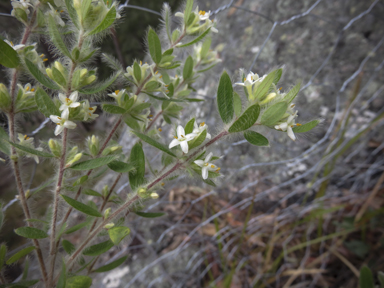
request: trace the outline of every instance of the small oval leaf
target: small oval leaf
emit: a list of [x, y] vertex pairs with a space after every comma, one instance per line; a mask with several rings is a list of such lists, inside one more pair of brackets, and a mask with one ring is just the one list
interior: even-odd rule
[[107, 157], [103, 157], [92, 159], [77, 163], [71, 166], [70, 168], [74, 170], [88, 170], [93, 169], [106, 165], [116, 159], [115, 158], [114, 156], [105, 156]]
[[19, 251], [8, 259], [6, 262], [7, 265], [10, 265], [14, 263], [34, 250], [35, 250], [35, 247], [33, 246], [29, 246]]
[[288, 103], [284, 101], [280, 102], [278, 102], [269, 107], [262, 115], [261, 120], [261, 124], [267, 126], [272, 126], [280, 120], [286, 112], [288, 107]]
[[267, 138], [260, 134], [254, 131], [245, 131], [244, 134], [245, 139], [250, 143], [257, 146], [269, 146], [269, 142]]
[[39, 229], [31, 227], [21, 227], [17, 229], [14, 232], [20, 236], [31, 239], [41, 239], [49, 237], [47, 236], [49, 235], [45, 232]]
[[296, 126], [291, 130], [296, 133], [304, 133], [309, 131], [316, 127], [320, 122], [320, 120], [313, 120], [309, 122], [301, 125]]
[[110, 162], [108, 165], [109, 168], [114, 171], [120, 173], [125, 173], [135, 169], [135, 166], [131, 163], [127, 163], [115, 160], [115, 161]]
[[17, 52], [10, 46], [4, 41], [0, 38], [0, 64], [6, 67], [11, 68], [15, 68], [20, 64], [20, 60]]
[[250, 106], [232, 125], [229, 129], [228, 132], [232, 133], [239, 132], [246, 130], [252, 127], [253, 125], [257, 120], [259, 116], [260, 110], [260, 106], [257, 104]]
[[150, 137], [146, 135], [136, 131], [132, 131], [132, 133], [136, 135], [138, 137], [145, 142], [170, 155], [170, 156], [177, 157], [174, 153], [169, 150], [164, 144], [158, 142]]
[[155, 218], [160, 217], [166, 215], [166, 213], [160, 212], [138, 212], [140, 211], [134, 213], [137, 214], [139, 216], [146, 218]]
[[[63, 195], [61, 195], [66, 202], [75, 209], [88, 215], [98, 217], [102, 217], [102, 215], [95, 209], [94, 208], [80, 202], [67, 196]], [[64, 233], [68, 234], [68, 230]]]
[[116, 268], [125, 262], [125, 261], [128, 257], [129, 256], [124, 256], [112, 262], [101, 267], [97, 269], [92, 271], [92, 272], [99, 273], [106, 272], [112, 270]]
[[114, 246], [114, 244], [112, 241], [108, 240], [107, 241], [94, 245], [93, 245], [89, 247], [84, 250], [83, 255], [88, 256], [97, 256], [101, 254], [106, 252]]
[[159, 64], [161, 61], [162, 56], [161, 43], [159, 38], [157, 34], [154, 30], [150, 28], [148, 34], [148, 46], [151, 57], [153, 61], [157, 64]]
[[127, 227], [121, 226], [116, 226], [109, 229], [108, 228], [108, 233], [112, 242], [116, 245], [118, 245], [125, 237], [129, 235], [130, 231], [131, 230]]
[[234, 112], [234, 108], [233, 89], [231, 80], [228, 74], [224, 71], [220, 79], [220, 80], [217, 92], [217, 100], [218, 108], [220, 116], [224, 123], [228, 123], [232, 120]]

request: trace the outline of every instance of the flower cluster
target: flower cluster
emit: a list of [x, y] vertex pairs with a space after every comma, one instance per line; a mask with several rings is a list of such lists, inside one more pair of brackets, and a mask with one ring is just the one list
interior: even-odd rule
[[247, 93], [250, 100], [257, 100], [259, 99], [255, 99], [255, 94], [257, 90], [258, 87], [265, 78], [267, 75], [262, 76], [264, 77], [259, 77], [259, 75], [252, 72], [249, 72], [247, 76], [245, 77], [243, 82], [239, 82], [235, 83], [235, 85], [239, 85], [245, 87]]
[[[34, 146], [34, 139], [33, 137], [29, 137], [20, 133], [18, 133], [19, 146], [20, 145], [21, 145], [25, 147], [35, 149], [39, 151], [40, 151], [44, 150], [40, 147], [36, 148]], [[21, 150], [18, 150], [18, 154], [21, 156], [25, 156], [34, 159], [36, 163], [39, 163], [39, 159], [37, 155], [32, 154], [25, 152]]]
[[[178, 145], [180, 145], [181, 149], [184, 153], [188, 153], [189, 149], [188, 141], [190, 141], [194, 139], [199, 136], [202, 132], [208, 128], [208, 126], [203, 122], [198, 125], [195, 121], [194, 123], [194, 128], [192, 132], [192, 133], [187, 134], [185, 133], [185, 129], [180, 125], [179, 124], [176, 130], [176, 132], [177, 136], [174, 136], [175, 139], [171, 141], [170, 145], [169, 143], [169, 148], [172, 148]], [[210, 139], [211, 135], [207, 132], [206, 137], [206, 138]]]
[[[208, 18], [211, 16], [211, 11], [205, 12], [207, 11], [199, 10], [197, 6], [195, 10], [189, 16], [189, 18], [187, 24], [185, 28], [186, 33], [189, 34], [201, 33], [210, 28], [212, 32], [213, 32], [217, 33], [219, 31], [214, 27], [215, 21]], [[183, 12], [178, 12], [174, 15], [177, 17], [183, 18], [183, 20], [185, 16]]]

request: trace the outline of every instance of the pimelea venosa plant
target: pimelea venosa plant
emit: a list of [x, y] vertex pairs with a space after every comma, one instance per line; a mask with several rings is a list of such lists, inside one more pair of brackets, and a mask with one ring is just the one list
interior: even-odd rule
[[[230, 76], [225, 71], [219, 81], [217, 93], [217, 108], [223, 124], [220, 133], [210, 136], [206, 123], [180, 116], [182, 109], [191, 102], [204, 101], [189, 95], [195, 89], [191, 87], [200, 75], [220, 62], [215, 51], [210, 50], [210, 34], [217, 31], [215, 22], [209, 12], [194, 9], [193, 0], [187, 0], [184, 11], [175, 14], [180, 24], [174, 30], [171, 26], [171, 12], [168, 5], [164, 4], [161, 37], [150, 27], [146, 39], [151, 60], [147, 63], [138, 60], [124, 69], [112, 56], [100, 53], [97, 42], [109, 32], [120, 16], [117, 2], [110, 0], [57, 0], [51, 1], [21, 0], [12, 2], [13, 8], [12, 14], [26, 26], [21, 39], [0, 40], [0, 63], [7, 68], [10, 79], [8, 86], [0, 84], [0, 108], [8, 120], [8, 134], [2, 127], [0, 131], [0, 149], [13, 167], [20, 202], [25, 215], [26, 225], [15, 230], [18, 235], [31, 239], [33, 245], [22, 249], [11, 257], [6, 257], [6, 245], [0, 247], [0, 268], [5, 264], [11, 264], [33, 251], [36, 253], [41, 272], [41, 279], [29, 280], [24, 277], [18, 286], [25, 287], [37, 284], [47, 287], [90, 287], [92, 278], [83, 274], [109, 271], [126, 261], [124, 257], [104, 266], [95, 268], [99, 255], [118, 245], [131, 231], [124, 224], [124, 216], [130, 211], [149, 217], [139, 210], [145, 200], [158, 198], [157, 190], [183, 172], [200, 177], [208, 184], [215, 185], [214, 179], [220, 175], [220, 168], [213, 162], [221, 159], [209, 151], [211, 145], [229, 134], [242, 133], [247, 141], [256, 146], [269, 146], [268, 138], [255, 131], [261, 125], [285, 133], [294, 141], [297, 133], [307, 132], [319, 124], [318, 119], [302, 125], [296, 122], [298, 114], [292, 102], [300, 90], [300, 84], [284, 94], [277, 85], [282, 73], [282, 67], [260, 77], [255, 73], [241, 71], [242, 79], [236, 85], [244, 87], [244, 97], [234, 91]], [[24, 188], [22, 165], [23, 157], [32, 157], [37, 163], [42, 159], [48, 158], [57, 163], [57, 172], [54, 180], [53, 200], [47, 212], [48, 221], [34, 218], [28, 202], [35, 195]], [[86, 138], [87, 148], [84, 152], [68, 143], [68, 135], [81, 122], [97, 121], [99, 107], [91, 105], [95, 95], [104, 95], [114, 102], [105, 102], [101, 107], [104, 113], [117, 115], [117, 119], [102, 141], [96, 134]], [[16, 131], [16, 122], [21, 113], [42, 113], [56, 125], [46, 146], [35, 147], [33, 139]], [[142, 145], [150, 145], [162, 152], [162, 168], [151, 177], [146, 177], [145, 156]], [[122, 147], [110, 141], [123, 124], [129, 127], [135, 142], [128, 156], [122, 153]], [[107, 80], [100, 81], [95, 70], [89, 63], [95, 56], [101, 54], [103, 61], [115, 71]], [[93, 181], [108, 169], [117, 173], [112, 187], [105, 186], [100, 192], [90, 189]], [[52, 63], [36, 51], [39, 47], [31, 41], [43, 34], [58, 59]], [[128, 173], [131, 192], [123, 199], [113, 191], [123, 173]], [[160, 139], [159, 117], [174, 130], [174, 139]], [[73, 225], [69, 220], [73, 208], [87, 215], [86, 221]], [[66, 235], [82, 230], [82, 243], [76, 246], [66, 239]], [[95, 201], [85, 203], [80, 194], [92, 195]], [[31, 83], [20, 83], [20, 74], [29, 77]], [[2, 284], [7, 284], [6, 279], [1, 275]]]

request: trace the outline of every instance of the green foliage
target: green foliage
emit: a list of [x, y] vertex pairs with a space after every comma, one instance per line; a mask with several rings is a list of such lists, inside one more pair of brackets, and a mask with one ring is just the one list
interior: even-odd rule
[[195, 118], [192, 118], [186, 125], [184, 131], [185, 129], [185, 134], [189, 134], [193, 132], [195, 120]]
[[65, 0], [65, 4], [69, 15], [71, 19], [73, 24], [78, 28], [79, 28], [78, 20], [78, 16], [76, 11], [73, 5], [73, 0]]
[[89, 224], [89, 221], [86, 221], [75, 225], [72, 227], [67, 229], [64, 233], [66, 234], [70, 234], [75, 232], [83, 228]]
[[126, 110], [123, 108], [115, 105], [109, 104], [103, 104], [102, 107], [103, 110], [108, 113], [113, 114], [122, 114], [126, 113]]
[[51, 98], [43, 89], [39, 87], [39, 88], [36, 89], [35, 96], [35, 101], [37, 105], [40, 112], [44, 114], [44, 116], [48, 117], [51, 115], [61, 115], [60, 111], [59, 110], [56, 106]]
[[128, 227], [120, 226], [116, 226], [109, 229], [108, 228], [108, 233], [111, 241], [116, 245], [118, 245], [124, 238], [130, 234], [130, 230]]
[[267, 138], [260, 134], [256, 132], [252, 131], [245, 131], [244, 134], [245, 139], [250, 143], [257, 146], [269, 146], [269, 142]]
[[146, 135], [136, 131], [132, 131], [132, 133], [136, 135], [138, 137], [145, 142], [166, 153], [170, 155], [170, 156], [177, 157], [175, 154], [164, 145], [158, 142], [150, 137]]
[[260, 110], [260, 106], [257, 104], [250, 106], [232, 125], [229, 129], [228, 132], [233, 133], [243, 131], [252, 127], [253, 125], [257, 120], [259, 116]]
[[7, 265], [10, 265], [14, 263], [34, 250], [35, 250], [35, 247], [33, 246], [29, 246], [19, 251], [9, 258], [6, 262]]
[[161, 43], [159, 38], [156, 32], [151, 28], [150, 28], [148, 32], [148, 38], [147, 36], [149, 52], [154, 63], [159, 64], [161, 61], [162, 56], [162, 52]]
[[273, 81], [273, 85], [274, 83], [276, 86], [279, 81], [282, 75], [283, 70], [284, 69], [280, 68], [276, 70], [275, 71], [275, 76]]
[[61, 270], [57, 285], [56, 284], [56, 288], [66, 288], [66, 279], [67, 281], [66, 268], [65, 262], [63, 259], [62, 264]]
[[88, 170], [93, 169], [106, 165], [111, 162], [115, 160], [115, 157], [113, 156], [104, 156], [106, 157], [101, 157], [84, 161], [80, 162], [77, 163], [71, 166], [70, 168], [74, 170]]
[[10, 144], [18, 149], [31, 154], [36, 155], [40, 157], [43, 157], [50, 158], [55, 156], [49, 153], [38, 150], [24, 146], [11, 142], [9, 142]]
[[359, 288], [375, 288], [372, 272], [368, 266], [364, 265], [360, 270], [359, 284]]
[[76, 186], [81, 185], [88, 180], [88, 175], [86, 175], [79, 177], [72, 185], [72, 186]]
[[143, 151], [141, 143], [139, 142], [134, 145], [131, 151], [130, 158], [130, 162], [134, 164], [135, 166], [135, 171], [130, 171], [128, 175], [131, 188], [133, 190], [137, 189], [140, 185], [144, 184], [145, 180], [144, 175], [145, 177], [145, 158], [144, 151]]
[[74, 276], [67, 279], [66, 288], [90, 288], [92, 284], [92, 278], [91, 278], [88, 276]]
[[0, 271], [1, 271], [4, 265], [5, 261], [5, 260], [7, 249], [5, 244], [2, 244], [0, 247]]
[[148, 218], [155, 218], [160, 217], [166, 215], [165, 213], [161, 212], [142, 212], [138, 211], [136, 212], [135, 213], [135, 214], [141, 217]]
[[[114, 74], [104, 81], [98, 81], [98, 84], [92, 85], [91, 87], [77, 90], [80, 92], [80, 93], [90, 95], [95, 94], [101, 92], [105, 90], [114, 83], [119, 76], [120, 76], [121, 72], [117, 72], [119, 73]], [[83, 61], [85, 61], [84, 58]]]
[[210, 32], [211, 28], [207, 28], [209, 29], [205, 30], [202, 34], [197, 37], [192, 41], [185, 44], [175, 46], [178, 48], [182, 48], [187, 47], [199, 42], [200, 41]]
[[84, 250], [83, 255], [88, 256], [97, 256], [101, 254], [106, 252], [114, 246], [114, 244], [112, 241], [108, 240], [107, 241], [96, 244], [89, 247]]
[[192, 11], [193, 7], [193, 0], [187, 0], [184, 13], [184, 23], [186, 27], [187, 25], [188, 21]]
[[192, 57], [190, 56], [188, 56], [185, 62], [183, 70], [183, 78], [185, 81], [192, 77], [193, 76], [193, 72], [194, 62]]
[[316, 127], [320, 122], [320, 120], [313, 120], [300, 126], [296, 126], [291, 130], [296, 133], [304, 133], [309, 131]]
[[135, 165], [131, 163], [127, 163], [115, 160], [107, 164], [108, 167], [112, 170], [119, 173], [125, 173], [131, 171], [135, 169]]
[[90, 32], [87, 34], [91, 35], [102, 32], [112, 25], [116, 18], [116, 9], [114, 5], [107, 13], [106, 15], [99, 25], [96, 27]]
[[66, 252], [69, 256], [70, 255], [75, 251], [75, 247], [70, 241], [63, 239], [61, 245], [62, 243], [63, 248]]
[[55, 19], [51, 16], [49, 16], [48, 20], [48, 24], [49, 32], [51, 39], [57, 49], [64, 55], [70, 58], [70, 60], [72, 56], [62, 38], [61, 39], [61, 34], [57, 27]]
[[47, 233], [39, 229], [31, 227], [21, 227], [17, 229], [14, 232], [20, 236], [31, 239], [41, 239], [46, 238], [48, 237]]
[[4, 41], [0, 38], [0, 64], [6, 67], [11, 68], [16, 68], [20, 64], [20, 60], [17, 52], [10, 46]]
[[232, 83], [230, 78], [227, 72], [223, 72], [222, 76], [221, 76], [217, 92], [217, 99], [218, 109], [220, 116], [224, 123], [228, 123], [232, 120], [234, 112], [234, 105], [233, 92]]
[[10, 152], [9, 139], [8, 134], [0, 125], [0, 151], [7, 155], [8, 155], [12, 154]]
[[[61, 195], [66, 202], [75, 209], [88, 215], [96, 217], [102, 217], [102, 216], [97, 210], [92, 207], [82, 203], [78, 201], [67, 196], [61, 194]], [[66, 234], [68, 234], [68, 231], [66, 231]]]
[[195, 148], [199, 146], [203, 143], [206, 138], [207, 132], [206, 128], [203, 132], [201, 132], [199, 136], [188, 142], [188, 146], [190, 150], [191, 149]]
[[277, 70], [274, 70], [266, 76], [264, 80], [260, 83], [255, 92], [254, 97], [254, 98], [258, 100], [262, 100], [264, 96], [266, 96], [273, 82], [274, 82]]
[[285, 114], [288, 107], [288, 103], [284, 101], [280, 102], [278, 102], [269, 107], [262, 115], [261, 118], [261, 124], [267, 126], [272, 126], [280, 120], [284, 115]]
[[99, 268], [92, 271], [92, 272], [99, 273], [106, 272], [112, 270], [116, 268], [125, 262], [125, 261], [128, 257], [129, 256], [124, 256], [114, 261]]
[[292, 102], [295, 98], [300, 90], [300, 88], [301, 84], [299, 83], [295, 85], [286, 95], [283, 100], [287, 102], [288, 104]]
[[[38, 81], [43, 85], [48, 88], [55, 90], [59, 90], [59, 86], [57, 86], [53, 81], [52, 83], [51, 79], [46, 76], [42, 73], [38, 67], [29, 60], [28, 59], [24, 59], [26, 65], [28, 70], [32, 75]], [[53, 115], [57, 115], [59, 114], [55, 114]]]
[[15, 288], [26, 288], [34, 285], [40, 281], [41, 280], [23, 280], [15, 283], [11, 283], [2, 285], [0, 285], [0, 288], [12, 287]]

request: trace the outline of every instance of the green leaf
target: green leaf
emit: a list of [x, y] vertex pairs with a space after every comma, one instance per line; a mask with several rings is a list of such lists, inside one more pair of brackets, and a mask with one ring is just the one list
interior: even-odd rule
[[126, 117], [125, 116], [124, 121], [131, 129], [136, 130], [140, 130], [140, 125], [139, 125], [137, 120], [136, 120], [131, 117]]
[[252, 127], [253, 125], [257, 120], [259, 116], [260, 110], [260, 106], [257, 104], [250, 106], [232, 125], [229, 129], [228, 132], [233, 133], [243, 131], [248, 129]]
[[183, 79], [186, 80], [187, 80], [193, 76], [193, 72], [194, 62], [192, 57], [190, 56], [189, 55], [185, 62], [183, 70]]
[[100, 24], [90, 32], [89, 31], [88, 35], [92, 35], [103, 31], [105, 30], [112, 25], [116, 18], [116, 10], [115, 6], [112, 6], [110, 10], [109, 10], [104, 18]]
[[193, 8], [193, 0], [187, 0], [187, 1], [184, 13], [184, 23], [187, 27], [188, 20]]
[[54, 115], [58, 116], [62, 114], [60, 112], [59, 110], [55, 105], [52, 99], [51, 98], [42, 88], [38, 87], [35, 93], [35, 101], [37, 105], [40, 112], [44, 114], [44, 116], [49, 117], [50, 115]]
[[[11, 154], [10, 152], [9, 139], [8, 133], [0, 126], [0, 151], [6, 154], [6, 155], [10, 155]], [[1, 224], [0, 227], [1, 229]]]
[[70, 255], [74, 252], [76, 248], [75, 247], [70, 241], [63, 239], [62, 242], [63, 249], [65, 250], [68, 255]]
[[217, 100], [218, 108], [220, 116], [224, 123], [228, 123], [232, 120], [234, 112], [234, 107], [233, 90], [231, 80], [228, 74], [224, 71], [220, 79], [220, 80], [217, 93]]
[[199, 136], [188, 142], [188, 145], [190, 150], [197, 147], [203, 143], [206, 138], [207, 132], [206, 128], [203, 132], [201, 132]]
[[161, 61], [162, 56], [161, 43], [159, 38], [156, 32], [151, 28], [150, 27], [148, 34], [148, 42], [149, 50], [152, 60], [157, 64], [159, 64]]
[[116, 159], [115, 158], [114, 156], [107, 156], [105, 157], [101, 157], [84, 161], [82, 162], [77, 163], [71, 166], [70, 169], [77, 170], [88, 170], [93, 169], [106, 165]]
[[64, 288], [90, 288], [92, 284], [92, 278], [87, 276], [74, 276], [67, 279], [66, 287]]
[[277, 84], [280, 79], [282, 75], [283, 69], [281, 68], [276, 70], [274, 71], [276, 71], [275, 76], [273, 82], [276, 86]]
[[76, 186], [81, 185], [88, 180], [88, 175], [86, 175], [79, 177], [72, 185], [72, 186]]
[[37, 280], [23, 280], [15, 283], [11, 283], [2, 285], [0, 285], [0, 288], [12, 287], [15, 288], [24, 288], [32, 286], [39, 282], [41, 280], [35, 279]]
[[125, 261], [128, 257], [129, 256], [124, 256], [112, 262], [101, 267], [97, 269], [92, 271], [92, 272], [99, 273], [106, 272], [112, 270], [116, 268], [125, 262]]
[[239, 117], [241, 115], [242, 109], [242, 102], [240, 97], [238, 93], [234, 92], [233, 96], [234, 98], [234, 110], [236, 117]]
[[82, 192], [87, 195], [99, 197], [103, 197], [100, 193], [95, 191], [91, 189], [83, 189]]
[[178, 45], [175, 47], [180, 48], [187, 47], [196, 43], [202, 40], [209, 32], [211, 28], [208, 28], [207, 30], [202, 33], [202, 34], [197, 37], [192, 41], [188, 43], [182, 45]]
[[15, 68], [20, 64], [20, 60], [17, 52], [10, 46], [4, 41], [0, 38], [0, 64], [6, 67], [11, 68]]
[[131, 230], [127, 227], [121, 226], [116, 226], [109, 229], [108, 228], [108, 233], [111, 241], [116, 245], [118, 245], [125, 237], [129, 235], [130, 231]]
[[141, 69], [139, 64], [135, 61], [133, 65], [134, 78], [135, 78], [138, 83], [140, 83], [141, 79]]
[[160, 217], [166, 215], [166, 213], [160, 212], [135, 212], [135, 214], [137, 214], [139, 216], [146, 218], [155, 218]]
[[88, 256], [97, 256], [101, 254], [106, 252], [114, 246], [114, 244], [111, 240], [107, 240], [107, 241], [94, 245], [93, 245], [89, 247], [84, 250], [83, 255]]
[[39, 229], [31, 227], [21, 227], [17, 229], [14, 232], [20, 236], [31, 239], [41, 239], [46, 238], [48, 237], [47, 233]]
[[295, 85], [286, 95], [283, 100], [287, 102], [289, 104], [294, 100], [300, 90], [301, 83], [299, 83]]
[[80, 93], [89, 95], [98, 93], [105, 90], [106, 89], [113, 84], [118, 77], [121, 73], [122, 72], [117, 72], [117, 73], [111, 76], [111, 77], [104, 81], [96, 81], [100, 83], [92, 86], [93, 87], [83, 89], [79, 89], [79, 91]]
[[83, 0], [79, 2], [80, 4], [80, 10], [82, 13], [81, 18], [83, 23], [86, 18], [87, 14], [91, 5], [92, 0]]
[[23, 270], [22, 279], [20, 280], [26, 280], [28, 277], [29, 268], [30, 264], [29, 258], [27, 257], [24, 262], [24, 266]]
[[66, 56], [71, 59], [71, 54], [68, 49], [66, 45], [61, 37], [62, 33], [58, 30], [55, 19], [54, 20], [53, 16], [49, 16], [48, 23], [49, 33], [51, 37], [51, 39], [57, 49]]
[[81, 229], [89, 224], [89, 221], [86, 221], [75, 225], [72, 227], [67, 229], [64, 233], [66, 234], [70, 234], [77, 231]]
[[208, 37], [210, 38], [208, 38], [203, 42], [202, 47], [200, 53], [200, 55], [202, 59], [206, 57], [210, 49], [211, 44], [212, 40], [212, 38]]
[[4, 265], [5, 261], [6, 253], [7, 249], [5, 244], [2, 244], [0, 247], [0, 271], [1, 271]]
[[374, 284], [373, 276], [371, 270], [365, 265], [361, 268], [360, 272], [359, 283], [360, 288], [373, 288], [375, 287]]
[[135, 166], [135, 171], [130, 171], [128, 175], [130, 184], [132, 190], [136, 189], [145, 182], [145, 158], [144, 151], [143, 151], [141, 143], [140, 142], [135, 144], [132, 148], [130, 155], [130, 163], [133, 163]]
[[216, 187], [216, 184], [210, 179], [202, 179], [203, 181], [204, 182], [209, 185], [215, 187]]
[[46, 76], [42, 73], [38, 67], [29, 60], [28, 59], [24, 59], [28, 70], [35, 78], [38, 81], [44, 86], [53, 90], [59, 90], [60, 88], [55, 83], [51, 81], [51, 79]]
[[[96, 217], [102, 217], [102, 215], [95, 209], [94, 208], [80, 202], [67, 196], [63, 195], [61, 195], [66, 202], [75, 209], [88, 215]], [[68, 230], [64, 233], [68, 234]]]
[[260, 134], [256, 132], [252, 131], [245, 131], [244, 134], [245, 139], [250, 143], [257, 146], [269, 146], [269, 142], [267, 138]]
[[78, 16], [76, 11], [73, 5], [73, 0], [65, 0], [65, 4], [69, 15], [74, 25], [78, 28], [79, 28], [78, 21]]
[[56, 288], [66, 288], [66, 281], [67, 277], [66, 272], [66, 267], [64, 259], [62, 262], [62, 266], [58, 282], [56, 286]]
[[300, 126], [296, 126], [291, 130], [296, 133], [302, 133], [307, 132], [311, 130], [317, 126], [320, 122], [320, 120], [313, 120]]
[[102, 107], [103, 110], [108, 113], [113, 114], [122, 114], [126, 113], [126, 110], [123, 108], [115, 105], [107, 104], [103, 104]]
[[185, 129], [185, 134], [189, 134], [193, 132], [195, 120], [195, 118], [193, 118], [186, 124]]
[[278, 102], [269, 107], [262, 115], [261, 120], [261, 124], [267, 126], [272, 126], [281, 119], [286, 112], [286, 111], [288, 107], [288, 103], [284, 101], [280, 102]]
[[20, 145], [15, 143], [9, 142], [10, 144], [18, 149], [28, 153], [31, 154], [36, 155], [40, 157], [43, 157], [50, 158], [55, 156], [49, 153], [37, 150], [35, 150], [35, 149]]
[[163, 144], [158, 142], [150, 137], [146, 135], [136, 131], [132, 131], [132, 133], [136, 135], [138, 137], [145, 142], [166, 153], [170, 155], [170, 156], [177, 157], [170, 149]]
[[56, 82], [57, 83], [61, 86], [66, 88], [67, 82], [63, 75], [56, 67], [52, 67], [51, 70], [52, 68], [52, 73], [53, 77]]
[[14, 263], [34, 250], [35, 250], [35, 247], [33, 246], [29, 246], [19, 251], [8, 259], [6, 262], [7, 265], [10, 265]]
[[277, 70], [274, 70], [266, 76], [266, 77], [259, 85], [256, 90], [254, 95], [255, 99], [260, 100], [262, 100], [264, 96], [266, 96], [275, 78], [275, 77]]
[[125, 173], [135, 169], [135, 166], [131, 163], [127, 163], [115, 160], [115, 161], [110, 162], [108, 165], [109, 168], [114, 171], [120, 173]]

